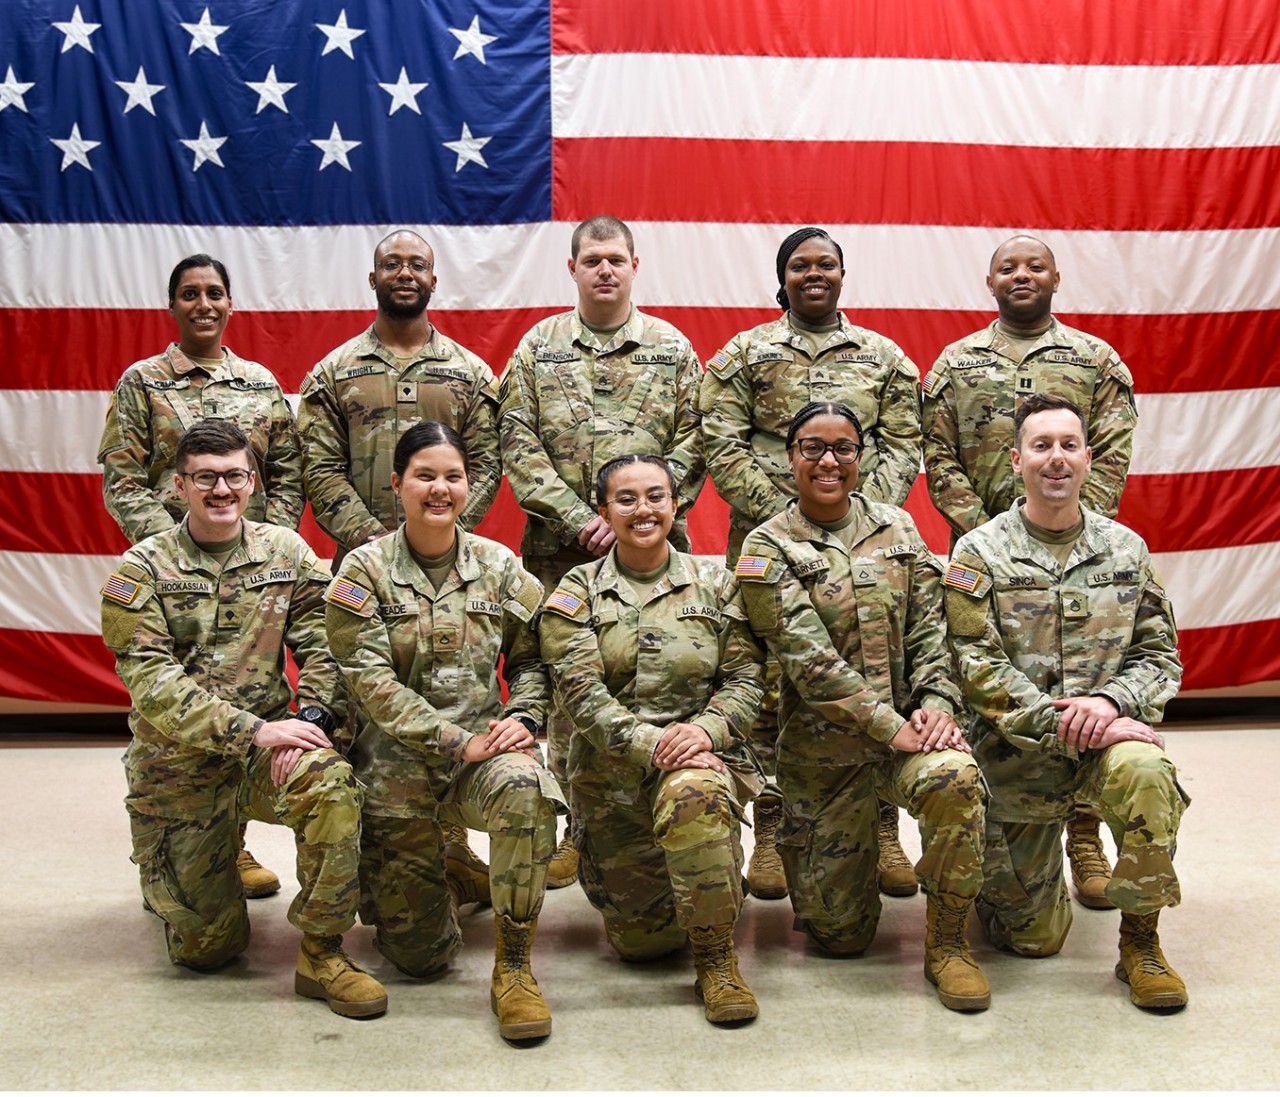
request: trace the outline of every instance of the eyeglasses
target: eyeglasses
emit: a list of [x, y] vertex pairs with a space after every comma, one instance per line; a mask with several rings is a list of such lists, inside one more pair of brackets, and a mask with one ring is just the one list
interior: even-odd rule
[[827, 452], [831, 452], [839, 464], [852, 464], [858, 460], [864, 448], [863, 444], [845, 440], [834, 443], [826, 443], [816, 438], [807, 438], [799, 441], [795, 446], [803, 459], [816, 463], [821, 460]]
[[378, 262], [377, 266], [380, 271], [389, 275], [398, 273], [406, 265], [413, 274], [420, 275], [427, 273], [430, 269], [428, 263], [420, 259], [402, 260], [388, 257]]
[[224, 472], [217, 472], [209, 470], [203, 470], [193, 473], [180, 473], [183, 477], [189, 479], [202, 491], [212, 490], [221, 479], [229, 490], [236, 491], [246, 487], [253, 475], [253, 471], [244, 469], [232, 469]]
[[626, 516], [635, 512], [642, 501], [646, 503], [652, 511], [664, 511], [672, 497], [672, 492], [661, 490], [655, 490], [642, 497], [627, 493], [606, 501], [606, 505], [613, 505], [620, 516]]

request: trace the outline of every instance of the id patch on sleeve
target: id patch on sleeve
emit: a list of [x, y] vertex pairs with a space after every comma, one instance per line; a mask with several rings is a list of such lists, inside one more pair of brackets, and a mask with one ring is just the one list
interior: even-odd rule
[[707, 364], [709, 369], [718, 374], [724, 371], [733, 361], [730, 355], [723, 349], [721, 349], [709, 359]]
[[931, 370], [927, 375], [922, 383], [922, 391], [926, 396], [930, 396], [942, 386], [946, 378], [941, 375], [935, 370]]
[[972, 594], [976, 593], [978, 588], [982, 583], [985, 577], [982, 573], [955, 562], [950, 562], [944, 574], [943, 581], [945, 585]]
[[372, 597], [372, 593], [364, 588], [344, 578], [338, 578], [332, 581], [325, 599], [331, 603], [358, 613], [362, 613]]
[[132, 606], [141, 588], [141, 584], [131, 580], [120, 574], [113, 572], [109, 577], [101, 591], [102, 597], [123, 606]]
[[557, 589], [547, 599], [544, 606], [545, 610], [552, 610], [572, 619], [576, 617], [585, 607], [585, 602], [574, 595], [562, 589]]
[[752, 555], [744, 555], [739, 558], [735, 568], [735, 577], [740, 579], [757, 580], [763, 580], [767, 578], [770, 569], [774, 561], [770, 558]]

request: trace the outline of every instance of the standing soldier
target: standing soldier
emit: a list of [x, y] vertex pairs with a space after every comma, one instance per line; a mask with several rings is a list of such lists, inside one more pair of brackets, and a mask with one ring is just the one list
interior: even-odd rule
[[[701, 367], [688, 339], [672, 326], [633, 307], [632, 286], [639, 263], [630, 229], [615, 217], [597, 216], [578, 225], [572, 236], [568, 268], [579, 292], [576, 309], [539, 322], [521, 341], [502, 380], [500, 424], [505, 470], [517, 499], [528, 516], [522, 547], [524, 565], [552, 591], [569, 569], [605, 555], [616, 539], [607, 521], [596, 511], [595, 486], [599, 471], [608, 461], [631, 452], [665, 457], [675, 473], [680, 509], [670, 537], [677, 550], [689, 550], [684, 516], [697, 497], [705, 475], [695, 402]], [[547, 725], [550, 765], [563, 782], [571, 725], [565, 714], [554, 709]], [[550, 869], [548, 887], [565, 886], [576, 877], [577, 855], [567, 830]]]
[[[733, 568], [746, 533], [784, 509], [797, 494], [783, 441], [794, 415], [811, 401], [838, 401], [854, 409], [866, 436], [858, 490], [874, 501], [902, 506], [920, 470], [919, 374], [917, 368], [890, 339], [852, 324], [838, 308], [845, 270], [842, 248], [822, 229], [810, 226], [797, 230], [783, 241], [776, 256], [777, 300], [785, 315], [737, 335], [710, 359], [699, 397], [708, 468], [717, 489], [732, 509], [726, 562]], [[773, 841], [781, 806], [776, 787], [770, 785], [755, 803], [756, 841], [747, 876], [751, 893], [762, 898], [785, 898], [786, 883]], [[916, 875], [898, 840], [898, 811], [892, 803], [881, 803], [879, 885], [886, 894], [905, 896], [916, 892]], [[771, 663], [765, 700], [751, 743], [770, 772], [773, 767], [773, 742], [777, 734], [777, 672]]]
[[[341, 935], [354, 924], [358, 903], [360, 794], [349, 764], [331, 749], [330, 735], [347, 708], [338, 669], [325, 640], [323, 602], [330, 573], [294, 531], [244, 520], [255, 479], [248, 439], [238, 426], [212, 418], [189, 428], [177, 446], [174, 490], [189, 509], [179, 525], [147, 539], [127, 552], [102, 590], [102, 634], [131, 698], [131, 742], [125, 758], [133, 849], [147, 908], [164, 922], [172, 962], [205, 972], [223, 966], [246, 949], [251, 927], [236, 867], [237, 825], [241, 817], [285, 825], [294, 831], [300, 889], [288, 917], [302, 933], [294, 989], [302, 996], [324, 999], [338, 1015], [363, 1018], [386, 1012], [384, 988], [344, 954]], [[296, 717], [288, 710], [294, 695], [286, 676], [286, 647], [299, 665]]]
[[[296, 529], [303, 511], [302, 460], [292, 414], [277, 380], [263, 365], [240, 358], [221, 342], [232, 311], [229, 273], [220, 261], [202, 253], [183, 258], [171, 272], [168, 288], [169, 311], [178, 327], [178, 340], [163, 353], [130, 365], [116, 386], [106, 417], [98, 458], [104, 469], [103, 495], [107, 509], [132, 544], [175, 527], [186, 513], [186, 496], [175, 488], [175, 454], [184, 431], [203, 418], [219, 418], [237, 423], [248, 438], [256, 488], [245, 506], [248, 519]], [[243, 845], [243, 827], [237, 867], [247, 898], [260, 898], [280, 890], [278, 875], [261, 865]]]
[[[1132, 376], [1114, 350], [1103, 341], [1061, 324], [1050, 311], [1060, 278], [1052, 252], [1043, 242], [1028, 236], [1016, 236], [1001, 244], [992, 257], [986, 282], [1000, 313], [986, 328], [946, 347], [923, 384], [924, 458], [930, 497], [952, 527], [952, 541], [1008, 509], [1022, 489], [1010, 466], [1015, 409], [1035, 393], [1052, 393], [1068, 398], [1084, 411], [1094, 467], [1082, 489], [1083, 503], [1107, 517], [1115, 517], [1129, 466], [1136, 418]], [[1067, 825], [1067, 848], [1078, 899], [1086, 908], [1112, 909], [1105, 893], [1111, 870], [1100, 839], [1098, 810], [1086, 803], [1077, 803]]]
[[1034, 394], [1015, 413], [1011, 467], [1025, 485], [1025, 499], [960, 539], [944, 578], [948, 629], [969, 705], [975, 711], [974, 750], [990, 789], [983, 885], [977, 908], [992, 944], [1017, 954], [1036, 957], [1056, 954], [1063, 945], [1073, 919], [1062, 867], [1062, 828], [1074, 797], [1098, 803], [1119, 850], [1118, 864], [1105, 889], [1105, 897], [1122, 911], [1116, 977], [1129, 985], [1131, 1001], [1141, 1008], [1166, 1009], [1186, 1004], [1186, 986], [1163, 956], [1157, 932], [1160, 909], [1180, 902], [1180, 887], [1172, 864], [1179, 821], [1187, 801], [1155, 728], [1182, 678], [1173, 615], [1141, 537], [1080, 503], [1091, 465], [1085, 416], [1070, 400], [1051, 394]]

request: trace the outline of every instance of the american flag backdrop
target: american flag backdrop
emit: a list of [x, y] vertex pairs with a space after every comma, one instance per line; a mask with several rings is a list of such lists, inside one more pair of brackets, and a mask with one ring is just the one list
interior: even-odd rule
[[[374, 302], [366, 281], [375, 242], [393, 226], [417, 227], [435, 246], [439, 284], [432, 320], [500, 371], [525, 329], [574, 301], [565, 263], [571, 224], [601, 211], [627, 219], [638, 239], [637, 302], [685, 330], [704, 360], [734, 333], [775, 315], [773, 257], [781, 237], [801, 223], [827, 225], [846, 250], [845, 308], [855, 321], [893, 337], [925, 372], [945, 344], [987, 323], [994, 310], [983, 281], [990, 251], [1012, 231], [1029, 230], [1054, 247], [1062, 274], [1056, 314], [1115, 345], [1135, 374], [1141, 422], [1120, 518], [1147, 538], [1177, 610], [1189, 689], [1280, 679], [1280, 28], [1271, 0], [1176, 0], [1156, 6], [1101, 0], [1030, 4], [1001, 0], [552, 0], [166, 0], [4, 0], [0, 19], [0, 697], [109, 705], [126, 700], [98, 634], [100, 587], [125, 541], [103, 508], [96, 450], [110, 390], [126, 366], [173, 339], [164, 283], [179, 257], [205, 250], [228, 264], [236, 308], [226, 345], [274, 370], [289, 393], [325, 352], [368, 325]], [[695, 549], [723, 553], [727, 511], [709, 490], [694, 511]], [[522, 520], [506, 488], [481, 531], [516, 545]], [[908, 503], [934, 547], [945, 552], [947, 535], [920, 482]], [[325, 540], [308, 518], [303, 530], [323, 551]]]

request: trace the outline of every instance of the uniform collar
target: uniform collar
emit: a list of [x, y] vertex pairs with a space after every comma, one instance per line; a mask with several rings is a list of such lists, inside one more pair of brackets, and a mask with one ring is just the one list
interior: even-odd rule
[[165, 356], [173, 372], [180, 376], [185, 376], [194, 371], [206, 372], [211, 379], [218, 379], [232, 374], [234, 364], [237, 360], [233, 352], [224, 344], [222, 348], [223, 352], [221, 365], [211, 370], [206, 366], [196, 362], [186, 356], [177, 343], [171, 343], [165, 352]]
[[[839, 538], [811, 521], [802, 511], [798, 500], [791, 500], [786, 510], [788, 534], [793, 541], [808, 541], [819, 544], [841, 544]], [[865, 496], [857, 491], [850, 494], [850, 503], [854, 516], [850, 544], [855, 546], [889, 523], [888, 519], [873, 513]]]
[[[375, 326], [372, 324], [359, 339], [354, 351], [359, 358], [376, 357], [395, 372], [401, 368], [397, 355], [384, 345], [376, 334]], [[452, 352], [439, 331], [432, 323], [430, 337], [419, 350], [409, 357], [408, 366], [424, 360], [446, 360], [452, 356]]]
[[[1027, 352], [1027, 356], [1038, 350], [1051, 347], [1069, 347], [1071, 343], [1062, 326], [1052, 314], [1049, 328], [1034, 340]], [[1007, 338], [997, 328], [998, 316], [972, 340], [972, 345], [977, 349], [989, 350], [1003, 354]]]
[[[271, 545], [258, 529], [257, 524], [243, 518], [243, 540], [221, 568], [224, 572], [246, 564], [261, 564], [267, 562], [273, 554]], [[177, 529], [178, 565], [182, 571], [214, 572], [212, 557], [205, 553], [194, 541], [189, 531], [189, 516], [184, 516]]]
[[[589, 585], [590, 595], [612, 591], [625, 601], [632, 602], [634, 598], [634, 591], [619, 569], [615, 546], [603, 559]], [[667, 570], [654, 587], [653, 598], [688, 585], [693, 581], [693, 573], [685, 556], [672, 547]]]
[[[1006, 525], [1006, 533], [1009, 543], [1009, 553], [1012, 558], [1034, 562], [1054, 572], [1058, 570], [1058, 561], [1049, 548], [1032, 536], [1025, 526], [1020, 511], [1026, 500], [1025, 495], [1020, 495], [1014, 502], [1009, 510]], [[1081, 504], [1080, 509], [1084, 524], [1083, 529], [1076, 541], [1064, 571], [1104, 553], [1111, 543], [1100, 521], [1101, 516]]]
[[605, 343], [584, 323], [580, 312], [576, 306], [571, 314], [570, 323], [572, 341], [598, 353], [607, 353], [616, 351], [630, 344], [642, 344], [643, 326], [637, 309], [632, 305], [627, 320], [619, 330]]
[[[763, 334], [764, 340], [773, 344], [790, 346], [806, 350], [805, 336], [813, 333], [803, 333], [793, 329], [788, 320], [788, 313], [784, 313], [777, 321], [773, 322]], [[839, 324], [839, 330], [825, 334], [832, 347], [847, 344], [857, 347], [862, 346], [861, 329], [851, 323], [842, 311], [837, 313]]]
[[[444, 581], [439, 591], [435, 589], [414, 558], [408, 542], [403, 522], [394, 534], [395, 546], [390, 569], [392, 579], [397, 585], [410, 587], [430, 600], [453, 589], [452, 576]], [[474, 536], [466, 531], [460, 525], [455, 528], [458, 540], [458, 553], [453, 567], [462, 585], [480, 577], [481, 567], [475, 551]]]

